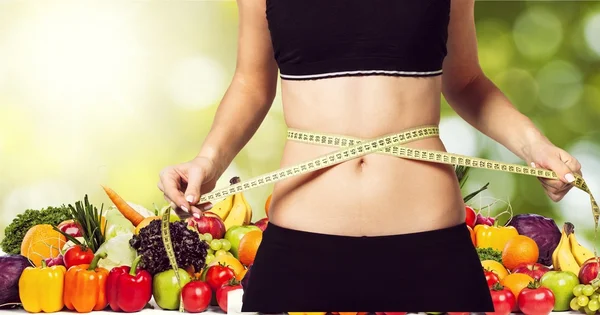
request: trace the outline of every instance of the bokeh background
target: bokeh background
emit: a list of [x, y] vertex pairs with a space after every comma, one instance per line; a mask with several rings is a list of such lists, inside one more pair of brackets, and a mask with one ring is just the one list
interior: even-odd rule
[[[156, 186], [159, 170], [167, 165], [191, 159], [197, 152], [211, 125], [214, 113], [234, 71], [237, 29], [237, 6], [235, 1], [5, 1], [0, 1], [0, 235], [16, 214], [26, 210], [76, 202], [87, 193], [94, 204], [111, 204], [99, 186], [107, 184], [129, 201], [151, 208], [166, 204]], [[585, 177], [596, 196], [600, 197], [600, 1], [477, 1], [476, 18], [481, 63], [486, 73], [510, 98], [520, 110], [530, 116], [553, 142], [574, 154], [582, 163]], [[574, 222], [585, 244], [592, 241], [592, 220], [589, 201], [585, 193], [574, 190], [561, 202], [553, 203], [545, 195], [535, 178], [474, 169], [464, 191], [473, 191], [489, 181], [489, 189], [473, 202], [477, 207], [495, 202], [492, 213], [502, 212], [510, 204], [514, 213], [534, 212], [555, 218], [559, 224], [566, 220]], [[235, 160], [218, 185], [223, 187], [231, 176], [252, 177], [278, 168], [286, 130], [280, 100], [278, 96], [272, 109], [258, 132]], [[466, 124], [444, 103], [443, 107], [442, 138], [451, 152], [521, 163], [515, 156]], [[264, 217], [264, 203], [272, 188], [268, 186], [247, 192], [256, 219]]]

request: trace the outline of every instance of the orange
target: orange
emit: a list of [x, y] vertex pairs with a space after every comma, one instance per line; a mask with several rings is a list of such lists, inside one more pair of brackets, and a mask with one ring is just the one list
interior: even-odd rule
[[246, 266], [250, 266], [254, 261], [258, 248], [262, 240], [262, 230], [255, 230], [248, 232], [244, 235], [239, 244], [238, 252], [238, 256], [241, 263]]
[[52, 226], [48, 224], [41, 224], [33, 226], [29, 229], [23, 239], [21, 246], [21, 255], [27, 258], [36, 266], [40, 266], [43, 259], [56, 257], [60, 255], [60, 249], [62, 249], [66, 242], [66, 238], [60, 233], [54, 230]]
[[267, 219], [269, 216], [269, 214], [268, 214], [270, 207], [272, 196], [272, 194], [270, 194], [267, 199], [265, 203], [265, 212]]
[[509, 273], [507, 269], [500, 263], [494, 260], [485, 260], [481, 262], [483, 269], [488, 270], [493, 272], [498, 276], [500, 280], [509, 275]]
[[532, 277], [528, 275], [520, 273], [514, 273], [507, 276], [500, 280], [500, 284], [511, 290], [515, 297], [518, 298], [519, 293], [525, 288], [529, 285], [529, 283], [535, 281]]
[[233, 270], [237, 280], [240, 281], [242, 280], [245, 273], [245, 267], [235, 257], [228, 255], [220, 255], [222, 256], [217, 256], [207, 263], [207, 267], [215, 265], [222, 264], [229, 267]]
[[511, 270], [524, 263], [536, 263], [539, 256], [539, 248], [532, 238], [522, 235], [518, 235], [511, 238], [506, 244], [502, 252], [502, 260], [503, 264], [507, 269]]

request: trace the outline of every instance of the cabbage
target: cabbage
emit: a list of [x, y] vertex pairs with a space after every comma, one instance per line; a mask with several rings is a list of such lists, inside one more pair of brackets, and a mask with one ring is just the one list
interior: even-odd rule
[[519, 234], [532, 238], [536, 243], [539, 249], [539, 254], [538, 263], [548, 266], [552, 265], [552, 254], [558, 245], [561, 237], [561, 231], [553, 219], [536, 214], [519, 214], [512, 218], [508, 225], [513, 227], [517, 230]]
[[126, 218], [120, 213], [120, 211], [113, 206], [108, 209], [106, 213], [106, 223], [105, 238], [107, 241], [119, 235], [124, 234], [130, 234], [134, 232], [135, 228], [133, 224]]
[[109, 270], [115, 267], [122, 266], [131, 266], [136, 256], [136, 251], [129, 245], [129, 241], [132, 237], [134, 233], [123, 233], [125, 234], [120, 234], [112, 238], [101, 245], [95, 254], [106, 253], [107, 257], [99, 261], [98, 265]]

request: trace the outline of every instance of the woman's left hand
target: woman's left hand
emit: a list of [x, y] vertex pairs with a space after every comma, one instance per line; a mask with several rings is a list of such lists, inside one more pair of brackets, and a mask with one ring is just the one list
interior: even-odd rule
[[543, 142], [529, 146], [527, 151], [528, 161], [532, 167], [546, 169], [554, 171], [560, 179], [554, 179], [538, 178], [544, 187], [546, 193], [552, 200], [556, 202], [560, 201], [573, 186], [572, 184], [575, 180], [574, 174], [582, 175], [580, 163], [572, 155], [548, 142]]

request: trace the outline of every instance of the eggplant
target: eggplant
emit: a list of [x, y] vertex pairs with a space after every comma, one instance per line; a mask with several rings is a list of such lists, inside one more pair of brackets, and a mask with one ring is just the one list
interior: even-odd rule
[[32, 266], [29, 260], [25, 257], [21, 255], [6, 255], [4, 256], [0, 256], [0, 274], [0, 305], [11, 303], [20, 303], [18, 283], [19, 283], [19, 279], [23, 271], [26, 267]]

